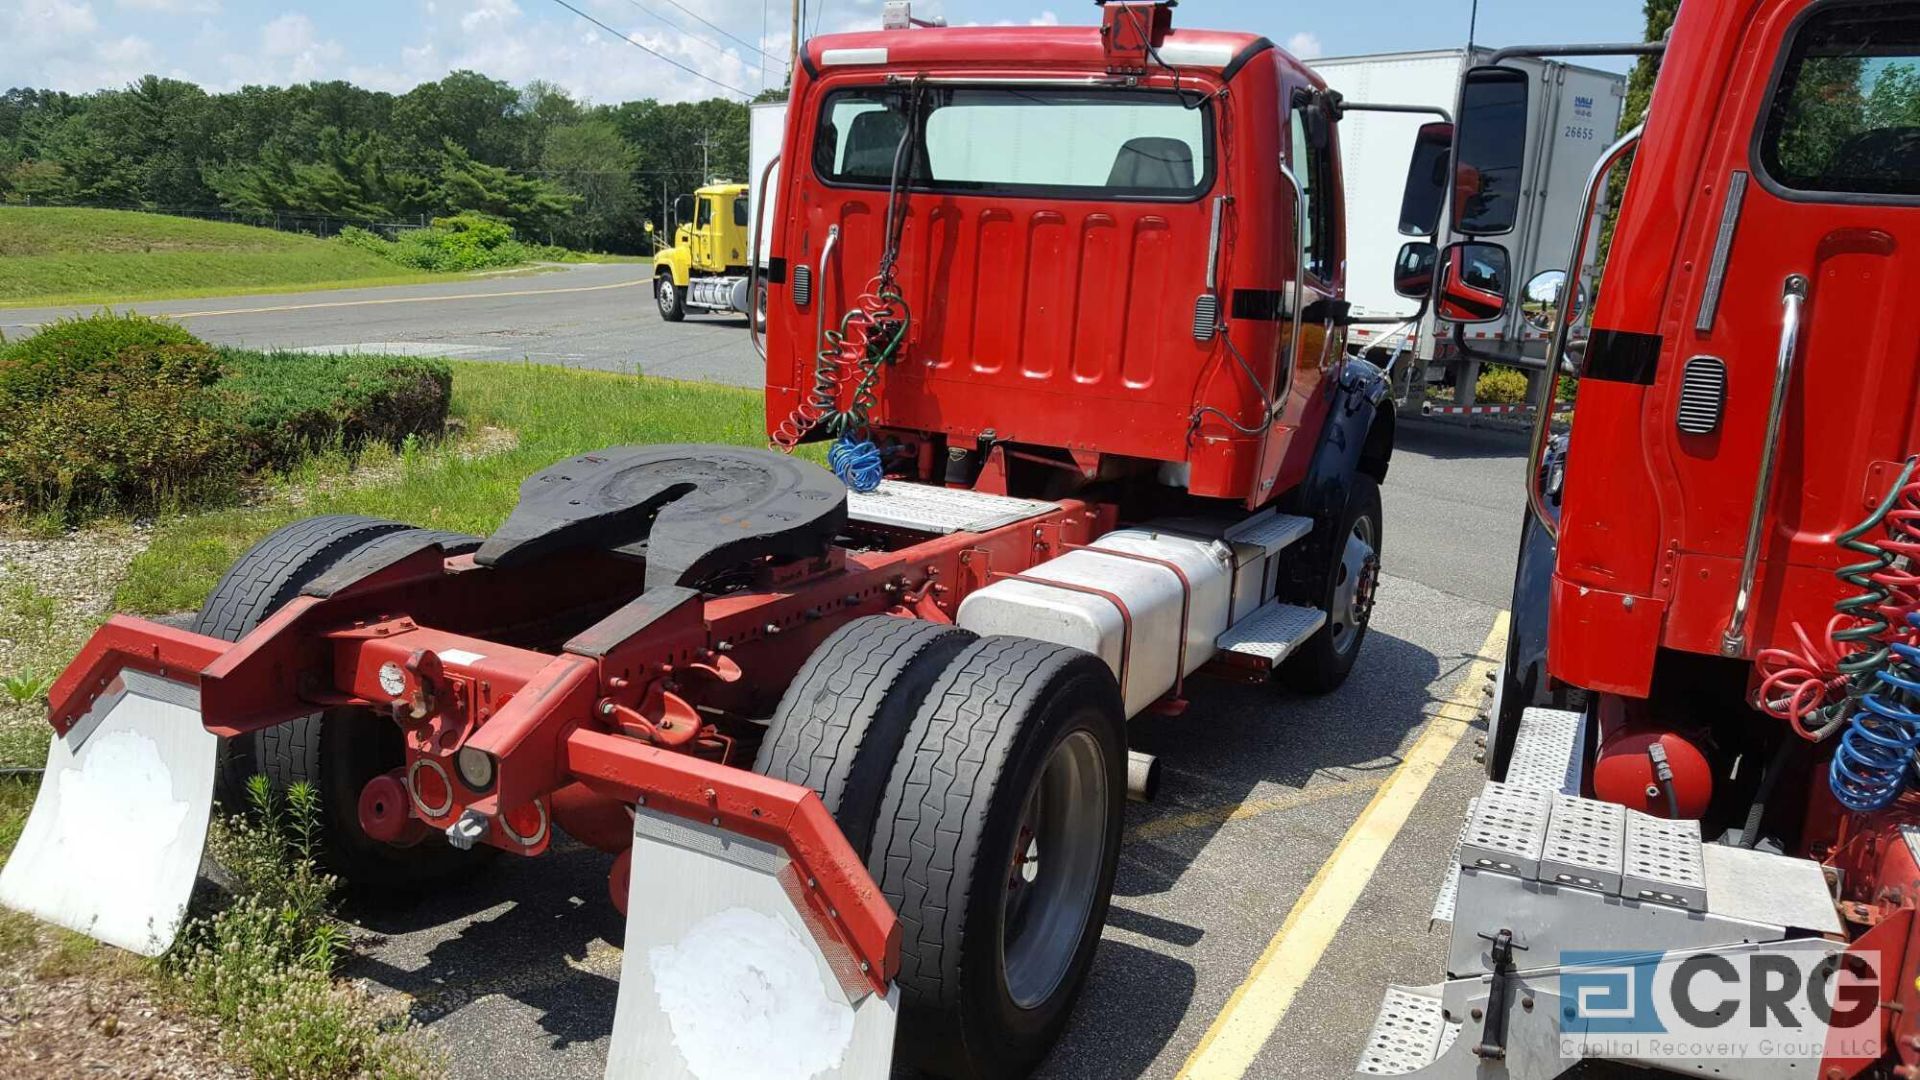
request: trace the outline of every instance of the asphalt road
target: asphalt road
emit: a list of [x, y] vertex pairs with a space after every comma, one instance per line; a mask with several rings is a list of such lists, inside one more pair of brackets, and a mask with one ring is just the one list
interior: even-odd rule
[[[121, 304], [113, 308], [169, 316], [210, 342], [244, 347], [404, 353], [482, 360], [524, 361], [758, 386], [763, 372], [751, 347], [744, 319], [691, 315], [681, 324], [664, 323], [654, 308], [649, 265], [628, 263], [567, 266], [540, 273], [470, 278], [426, 285]], [[0, 329], [10, 341], [53, 318], [98, 308], [91, 305], [50, 308], [0, 308]]]
[[[1161, 756], [1165, 782], [1156, 804], [1130, 805], [1118, 887], [1091, 983], [1042, 1075], [1051, 1078], [1176, 1077], [1214, 1027], [1243, 1054], [1194, 1059], [1192, 1077], [1348, 1077], [1387, 982], [1429, 983], [1440, 976], [1446, 929], [1430, 930], [1426, 915], [1449, 858], [1467, 797], [1479, 789], [1473, 730], [1436, 713], [1469, 716], [1480, 689], [1472, 668], [1508, 597], [1523, 499], [1518, 438], [1405, 422], [1385, 490], [1385, 579], [1358, 672], [1339, 692], [1312, 700], [1269, 688], [1196, 682], [1184, 717], [1143, 719], [1132, 727], [1135, 746]], [[355, 972], [380, 992], [410, 995], [413, 1014], [438, 1034], [462, 1080], [599, 1078], [617, 993], [622, 925], [606, 898], [607, 857], [573, 846], [537, 860], [502, 859], [470, 885], [406, 910], [351, 912], [377, 942]], [[761, 377], [742, 322], [699, 317], [665, 325], [653, 310], [644, 266], [614, 265], [427, 286], [125, 305], [179, 319], [207, 340], [253, 347], [343, 348], [549, 363], [757, 386]], [[1384, 787], [1404, 795], [1396, 769], [1429, 731], [1458, 735], [1414, 803], [1397, 807], [1403, 823], [1376, 862], [1342, 840]], [[0, 309], [0, 330], [10, 335], [66, 311]], [[1278, 948], [1274, 938], [1318, 874], [1316, 897]], [[1235, 997], [1265, 956], [1262, 978]]]
[[[1434, 714], [1450, 700], [1478, 701], [1479, 683], [1467, 670], [1486, 643], [1510, 587], [1521, 502], [1519, 441], [1410, 424], [1404, 428], [1385, 490], [1387, 574], [1358, 673], [1337, 693], [1315, 700], [1268, 688], [1195, 683], [1192, 708], [1183, 718], [1146, 718], [1133, 725], [1135, 746], [1161, 756], [1165, 780], [1157, 803], [1130, 806], [1117, 891], [1090, 986], [1042, 1075], [1051, 1078], [1172, 1077], [1179, 1073], [1314, 879]], [[576, 847], [535, 861], [501, 860], [471, 889], [399, 914], [362, 913], [363, 925], [383, 938], [358, 973], [382, 988], [413, 995], [415, 1014], [441, 1036], [462, 1079], [600, 1077], [617, 993], [622, 925], [606, 900], [607, 857]], [[1344, 925], [1250, 1065], [1193, 1076], [1347, 1077], [1361, 1049], [1386, 982], [1427, 983], [1440, 977], [1446, 929], [1430, 930], [1427, 917], [1469, 797], [1479, 783], [1470, 728], [1453, 748], [1370, 879], [1356, 884]], [[1271, 1023], [1270, 1008], [1242, 1009], [1235, 1022]]]

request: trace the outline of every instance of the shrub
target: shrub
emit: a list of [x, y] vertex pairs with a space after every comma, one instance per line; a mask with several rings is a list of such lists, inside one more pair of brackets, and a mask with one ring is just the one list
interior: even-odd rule
[[478, 213], [467, 212], [435, 219], [429, 228], [405, 231], [392, 242], [359, 228], [343, 228], [339, 237], [345, 244], [373, 252], [406, 267], [439, 272], [466, 271], [523, 264], [535, 256], [535, 250], [514, 239], [512, 227], [502, 220]]
[[1528, 381], [1525, 374], [1515, 369], [1495, 366], [1484, 369], [1477, 382], [1475, 389], [1475, 401], [1480, 404], [1497, 405], [1509, 405], [1524, 404], [1527, 399]]
[[[229, 404], [212, 388], [221, 370], [216, 352], [202, 344], [134, 345], [84, 361], [77, 353], [64, 353], [0, 391], [0, 503], [72, 517], [108, 507], [138, 511], [177, 501], [192, 501], [231, 488], [244, 460], [234, 439]], [[56, 387], [47, 377], [55, 366], [64, 372]]]
[[61, 322], [0, 352], [0, 506], [72, 519], [107, 510], [139, 512], [229, 496], [242, 472], [263, 467], [284, 467], [317, 450], [353, 450], [377, 440], [397, 447], [410, 440], [437, 438], [444, 430], [451, 393], [451, 370], [441, 361], [401, 357], [274, 354], [211, 349], [174, 325], [156, 320], [105, 314]]
[[1556, 401], [1563, 404], [1572, 404], [1576, 399], [1579, 382], [1578, 377], [1573, 375], [1563, 375], [1558, 378], [1556, 385]]
[[91, 368], [98, 361], [132, 348], [147, 349], [147, 356], [158, 356], [159, 347], [199, 344], [198, 340], [177, 324], [137, 314], [118, 315], [106, 310], [96, 315], [63, 319], [47, 324], [32, 336], [0, 348], [0, 396], [17, 401], [38, 400], [59, 391], [75, 373]]
[[223, 354], [226, 376], [221, 386], [231, 396], [250, 466], [284, 467], [315, 451], [330, 449], [352, 450], [376, 442], [398, 447], [410, 438], [437, 439], [444, 431], [451, 395], [452, 371], [442, 360], [372, 355], [318, 355], [227, 350]]

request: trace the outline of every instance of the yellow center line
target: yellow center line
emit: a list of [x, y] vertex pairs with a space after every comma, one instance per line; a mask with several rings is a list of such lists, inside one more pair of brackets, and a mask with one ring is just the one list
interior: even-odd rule
[[323, 302], [170, 314], [161, 316], [170, 319], [209, 318], [213, 317], [366, 306], [506, 298], [591, 292], [632, 287], [651, 283], [651, 278], [600, 285], [427, 296], [415, 296]]
[[1510, 616], [1501, 611], [1476, 658], [1456, 684], [1449, 699], [1439, 709], [1297, 901], [1285, 921], [1180, 1070], [1177, 1080], [1237, 1080], [1244, 1076], [1324, 954], [1432, 780], [1477, 714], [1481, 685], [1503, 652]]

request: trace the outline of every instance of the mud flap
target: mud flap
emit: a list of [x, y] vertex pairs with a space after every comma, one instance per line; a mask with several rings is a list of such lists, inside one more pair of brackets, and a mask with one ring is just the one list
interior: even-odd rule
[[852, 954], [812, 921], [794, 865], [783, 850], [727, 831], [644, 808], [637, 809], [620, 989], [606, 1075], [607, 1080], [882, 1080], [890, 1073], [899, 994], [892, 986], [884, 997], [875, 991]]
[[212, 803], [218, 739], [203, 727], [196, 688], [129, 669], [117, 675], [65, 735], [54, 737], [39, 793], [18, 844], [0, 875], [0, 904], [140, 954], [156, 957], [171, 945], [183, 919], [203, 855]]

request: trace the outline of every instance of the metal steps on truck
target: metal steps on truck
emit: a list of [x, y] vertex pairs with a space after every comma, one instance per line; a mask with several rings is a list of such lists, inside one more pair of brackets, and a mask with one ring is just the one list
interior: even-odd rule
[[1272, 555], [1310, 534], [1314, 524], [1312, 518], [1269, 511], [1251, 517], [1232, 526], [1225, 531], [1223, 539], [1230, 544], [1257, 546], [1266, 557]]
[[[1584, 716], [1578, 712], [1530, 707], [1523, 711], [1504, 783], [1507, 788], [1537, 790], [1552, 794], [1574, 795], [1578, 793], [1584, 738]], [[1459, 843], [1446, 870], [1430, 916], [1433, 923], [1452, 922], [1462, 862]], [[1460, 838], [1463, 843], [1472, 825], [1479, 801], [1470, 801]]]
[[857, 522], [945, 535], [960, 532], [982, 532], [1058, 509], [1058, 503], [1042, 500], [1024, 499], [935, 485], [883, 480], [876, 490], [864, 493], [850, 492], [847, 497], [848, 517]]
[[1383, 1076], [1403, 1075], [1424, 1068], [1450, 1049], [1459, 1034], [1461, 1025], [1445, 1019], [1441, 998], [1398, 987], [1389, 987], [1356, 1069], [1359, 1074]]
[[1270, 670], [1277, 668], [1297, 647], [1307, 641], [1326, 622], [1326, 612], [1320, 609], [1276, 602], [1269, 603], [1227, 629], [1216, 638], [1216, 649], [1238, 660], [1241, 665]]

